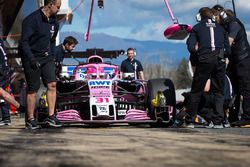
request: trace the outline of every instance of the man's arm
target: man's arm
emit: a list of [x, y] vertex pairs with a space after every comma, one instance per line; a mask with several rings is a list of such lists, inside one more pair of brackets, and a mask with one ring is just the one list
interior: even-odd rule
[[187, 41], [186, 45], [187, 43], [187, 47], [189, 51], [191, 54], [195, 54], [198, 48], [197, 46], [198, 46], [197, 38], [196, 33], [194, 28], [193, 28], [190, 33], [189, 37], [188, 37]]
[[1, 97], [8, 103], [13, 105], [17, 108], [20, 107], [20, 104], [15, 100], [13, 96], [12, 96], [6, 91], [2, 88], [0, 86], [0, 97]]
[[29, 19], [25, 19], [22, 24], [21, 42], [21, 48], [24, 56], [25, 56], [30, 60], [34, 59], [34, 56], [31, 50], [30, 43], [29, 45], [29, 40], [34, 33], [34, 20], [33, 22], [28, 18]]
[[144, 75], [143, 71], [139, 71], [139, 79], [144, 80]]
[[144, 80], [144, 77], [143, 68], [140, 62], [138, 60], [138, 70], [139, 72], [138, 73], [139, 79]]
[[[224, 47], [225, 51], [224, 49], [225, 53], [224, 54], [226, 58], [230, 56], [231, 54], [231, 44], [233, 43], [230, 43], [230, 38], [229, 38], [227, 33], [225, 31], [224, 40]], [[234, 40], [233, 38], [232, 40]]]
[[234, 38], [230, 37], [229, 38], [228, 37], [230, 46], [232, 46], [233, 42], [234, 42]]
[[7, 59], [5, 50], [3, 44], [2, 40], [0, 39], [1, 40], [0, 43], [0, 61], [1, 65], [0, 63], [1, 67], [3, 65], [7, 66]]
[[120, 78], [123, 79], [124, 77], [123, 78], [124, 68], [125, 68], [124, 65], [124, 60], [121, 64], [120, 69]]
[[[55, 58], [57, 57], [55, 56], [59, 56], [54, 54], [57, 54], [55, 53], [56, 51], [56, 39], [59, 29], [59, 25], [58, 21], [55, 25], [55, 32], [52, 37], [50, 43], [51, 55]], [[63, 57], [59, 57], [62, 59], [63, 59]], [[60, 56], [62, 56], [61, 54]]]
[[229, 24], [229, 32], [228, 37], [230, 46], [232, 46], [237, 35], [241, 28], [240, 24], [236, 22], [233, 22]]

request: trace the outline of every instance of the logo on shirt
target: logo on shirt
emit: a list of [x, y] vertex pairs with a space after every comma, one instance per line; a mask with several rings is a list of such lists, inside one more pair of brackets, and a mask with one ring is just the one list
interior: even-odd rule
[[51, 36], [52, 38], [55, 32], [55, 26], [53, 26], [55, 25], [51, 26], [51, 31], [50, 29]]
[[208, 22], [206, 22], [206, 26], [209, 27], [216, 27], [215, 23], [211, 21], [213, 20], [209, 19], [208, 18]]

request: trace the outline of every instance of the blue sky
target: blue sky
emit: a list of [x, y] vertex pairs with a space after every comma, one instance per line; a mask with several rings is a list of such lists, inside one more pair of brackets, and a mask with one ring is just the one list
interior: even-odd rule
[[[170, 25], [173, 24], [163, 0], [104, 0], [104, 9], [99, 9], [97, 6], [97, 0], [95, 0], [94, 10], [92, 22], [91, 33], [104, 33], [119, 37], [140, 40], [149, 40], [162, 41], [166, 40], [163, 35], [164, 30]], [[168, 0], [175, 17], [180, 21], [178, 22], [192, 25], [196, 24], [195, 15], [200, 8], [206, 6], [211, 7], [218, 3], [227, 8], [232, 8], [232, 4], [230, 0]], [[74, 15], [73, 21], [71, 25], [63, 25], [61, 31], [73, 31], [83, 33], [87, 31], [89, 12], [91, 4], [91, 0], [84, 0], [83, 4], [73, 13]], [[237, 17], [243, 22], [250, 38], [250, 25], [249, 23], [250, 17], [249, 13], [250, 9], [250, 3], [246, 0], [235, 0]], [[74, 9], [79, 4], [81, 0], [69, 0], [71, 8]], [[172, 42], [178, 42], [177, 40]]]

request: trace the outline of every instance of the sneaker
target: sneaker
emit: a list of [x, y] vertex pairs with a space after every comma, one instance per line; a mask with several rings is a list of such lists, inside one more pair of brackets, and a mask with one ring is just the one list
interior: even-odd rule
[[181, 120], [177, 120], [177, 118], [174, 122], [174, 124], [170, 127], [173, 128], [181, 128], [184, 122]]
[[212, 121], [208, 123], [205, 125], [205, 128], [212, 129], [210, 128], [214, 128], [214, 125]]
[[224, 129], [225, 128], [230, 128], [231, 126], [228, 120], [229, 119], [225, 119], [223, 122]]
[[218, 124], [220, 125], [214, 125], [213, 128], [216, 129], [223, 129], [223, 127], [224, 129], [223, 124]]
[[40, 125], [39, 126], [33, 117], [32, 119], [30, 119], [26, 121], [26, 126], [25, 124], [26, 128], [27, 129], [32, 129], [30, 130], [40, 129], [41, 128]]
[[0, 126], [4, 126], [5, 125], [10, 126], [11, 124], [11, 120], [9, 119], [4, 119], [6, 120], [1, 120], [0, 122]]
[[45, 119], [45, 123], [52, 127], [62, 127], [62, 123], [57, 119], [55, 115], [51, 115], [53, 116], [49, 116]]
[[191, 129], [195, 128], [194, 124], [193, 123], [190, 123], [186, 124], [185, 128], [191, 128]]

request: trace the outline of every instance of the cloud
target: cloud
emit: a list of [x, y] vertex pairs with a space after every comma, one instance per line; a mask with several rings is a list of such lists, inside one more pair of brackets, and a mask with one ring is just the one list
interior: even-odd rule
[[[93, 15], [92, 30], [90, 31], [102, 33], [114, 34], [121, 37], [125, 37], [139, 40], [155, 40], [162, 41], [166, 40], [163, 35], [165, 28], [173, 23], [163, 0], [104, 0], [104, 9], [99, 9], [95, 3], [95, 6]], [[202, 7], [206, 6], [211, 7], [217, 4], [218, 0], [169, 0], [170, 5], [174, 16], [178, 19], [179, 23], [191, 24], [192, 25], [196, 24], [195, 16], [198, 10]], [[89, 13], [90, 8], [91, 0], [85, 0], [83, 5], [75, 12], [76, 18], [80, 18], [80, 20], [73, 20], [73, 25], [71, 26], [71, 30], [75, 28], [79, 31], [86, 31], [88, 23]], [[247, 30], [250, 31], [249, 17], [250, 3], [248, 3], [248, 0], [236, 0], [235, 3], [237, 11], [237, 15], [242, 21], [245, 25]], [[232, 8], [232, 6], [228, 0], [219, 0], [220, 4], [228, 8]], [[71, 0], [70, 3], [73, 9], [81, 0]]]
[[235, 4], [236, 8], [243, 10], [248, 10], [248, 12], [250, 8], [250, 4], [248, 0], [235, 0]]
[[165, 28], [164, 23], [165, 22], [154, 22], [156, 23], [152, 23], [142, 26], [142, 27], [139, 31], [137, 28], [131, 31], [131, 32], [128, 37], [131, 38], [135, 38], [139, 40], [163, 40], [165, 39], [163, 33]]

